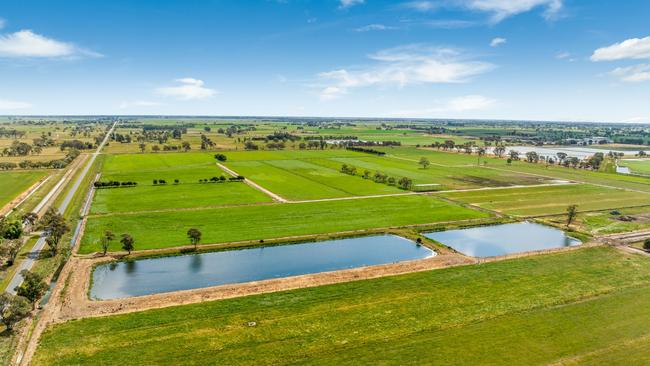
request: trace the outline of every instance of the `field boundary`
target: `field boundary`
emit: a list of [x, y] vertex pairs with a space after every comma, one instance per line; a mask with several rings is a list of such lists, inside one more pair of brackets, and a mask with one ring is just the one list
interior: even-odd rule
[[[249, 179], [244, 177], [244, 182], [253, 188], [269, 196], [275, 201], [283, 203], [289, 202], [286, 199], [277, 194], [272, 192]], [[239, 176], [239, 174], [224, 165], [220, 163], [216, 163], [217, 166], [225, 171], [232, 176], [235, 177]]]

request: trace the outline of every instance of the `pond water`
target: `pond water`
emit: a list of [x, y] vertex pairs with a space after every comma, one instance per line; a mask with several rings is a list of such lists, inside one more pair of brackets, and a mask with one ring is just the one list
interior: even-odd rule
[[[581, 159], [585, 159], [599, 152], [606, 154], [610, 151], [624, 154], [625, 156], [635, 155], [638, 151], [621, 150], [613, 149], [602, 149], [586, 147], [551, 147], [529, 146], [508, 146], [506, 149], [506, 156], [509, 151], [514, 150], [520, 153], [520, 158], [525, 160], [525, 153], [531, 151], [535, 151], [538, 155], [555, 159], [557, 158], [557, 153], [561, 152], [566, 153], [568, 157], [575, 157]], [[491, 153], [493, 149], [489, 149]]]
[[582, 244], [579, 240], [567, 236], [562, 230], [534, 223], [524, 222], [471, 228], [428, 233], [423, 235], [449, 246], [466, 255], [476, 257], [488, 257], [539, 250], [572, 246]]
[[395, 235], [379, 235], [373, 236], [288, 245], [262, 247], [216, 252], [136, 260], [125, 262], [117, 262], [100, 265], [93, 271], [93, 280], [90, 296], [94, 299], [111, 299], [206, 287], [226, 284], [239, 283], [345, 269], [419, 259], [435, 256], [435, 252], [410, 240]]

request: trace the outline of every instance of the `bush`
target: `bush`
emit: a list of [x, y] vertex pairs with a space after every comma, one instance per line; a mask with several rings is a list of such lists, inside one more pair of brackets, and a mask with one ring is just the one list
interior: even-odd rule
[[647, 239], [644, 241], [643, 248], [646, 250], [650, 250], [650, 239]]

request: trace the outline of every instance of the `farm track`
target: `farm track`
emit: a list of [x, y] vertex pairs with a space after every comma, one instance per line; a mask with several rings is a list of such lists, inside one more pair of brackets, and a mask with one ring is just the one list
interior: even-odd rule
[[[247, 178], [244, 178], [244, 182], [253, 188], [267, 195], [277, 202], [284, 202], [282, 203], [288, 202], [286, 199], [272, 192]], [[218, 167], [222, 169], [232, 176], [235, 177], [240, 176], [236, 172], [227, 167], [220, 163], [216, 163]]]

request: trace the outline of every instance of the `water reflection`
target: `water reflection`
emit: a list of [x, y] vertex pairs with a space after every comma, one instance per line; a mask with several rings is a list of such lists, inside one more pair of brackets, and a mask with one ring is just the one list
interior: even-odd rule
[[572, 246], [581, 244], [579, 240], [567, 236], [562, 230], [534, 223], [525, 222], [516, 223], [447, 231], [428, 233], [425, 236], [447, 245], [464, 254], [476, 257], [489, 257], [538, 250]]
[[401, 237], [390, 235], [375, 236], [326, 241], [320, 242], [235, 250], [229, 251], [147, 259], [98, 265], [93, 274], [92, 298], [105, 299], [118, 298], [212, 286], [222, 284], [245, 282], [351, 268], [425, 258], [436, 254], [426, 246], [417, 246], [414, 242]]

